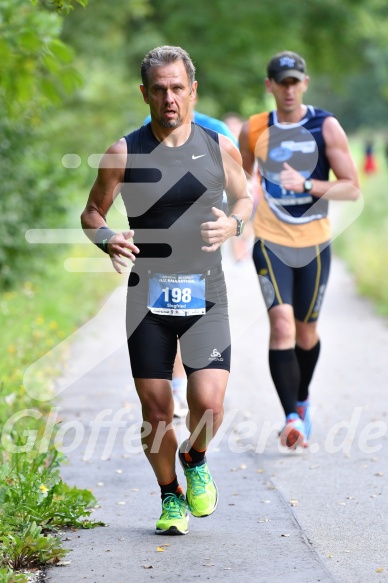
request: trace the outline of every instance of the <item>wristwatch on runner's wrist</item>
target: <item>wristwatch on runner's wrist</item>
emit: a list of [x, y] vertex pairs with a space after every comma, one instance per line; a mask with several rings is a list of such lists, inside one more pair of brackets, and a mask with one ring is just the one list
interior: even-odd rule
[[231, 215], [231, 217], [235, 219], [237, 223], [237, 229], [236, 236], [240, 236], [243, 232], [244, 227], [244, 223], [243, 219], [242, 219], [236, 215]]
[[310, 192], [312, 188], [313, 185], [311, 179], [306, 179], [304, 182], [304, 192]]

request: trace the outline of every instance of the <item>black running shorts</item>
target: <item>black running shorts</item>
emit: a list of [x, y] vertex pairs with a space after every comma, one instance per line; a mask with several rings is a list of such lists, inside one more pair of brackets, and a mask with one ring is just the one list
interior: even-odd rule
[[221, 268], [217, 268], [206, 276], [206, 314], [191, 316], [176, 316], [152, 314], [147, 307], [148, 283], [147, 273], [131, 273], [128, 284], [126, 323], [129, 353], [133, 378], [142, 378], [171, 379], [179, 339], [183, 364], [188, 375], [195, 371], [208, 368], [230, 370], [231, 349], [227, 297], [224, 275]]
[[330, 244], [326, 243], [310, 247], [296, 248], [279, 245], [258, 239], [255, 243], [253, 250], [253, 258], [267, 310], [280, 304], [288, 304], [293, 306], [295, 318], [302, 322], [314, 322], [318, 319], [329, 276], [331, 256]]

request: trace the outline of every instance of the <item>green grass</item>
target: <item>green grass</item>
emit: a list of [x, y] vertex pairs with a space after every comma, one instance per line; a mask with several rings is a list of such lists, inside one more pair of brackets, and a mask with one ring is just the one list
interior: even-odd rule
[[388, 316], [388, 273], [386, 260], [388, 244], [388, 202], [386, 189], [388, 180], [388, 165], [383, 153], [383, 142], [377, 138], [375, 152], [378, 167], [378, 171], [374, 174], [367, 176], [362, 172], [363, 150], [360, 140], [353, 144], [356, 160], [360, 169], [361, 189], [364, 202], [363, 210], [355, 222], [348, 227], [334, 243], [334, 249], [339, 256], [344, 259], [350, 270], [354, 275], [358, 291], [363, 295], [371, 299], [379, 313], [384, 316]]
[[[91, 511], [97, 502], [91, 492], [66, 485], [60, 478], [60, 467], [63, 457], [44, 433], [52, 401], [47, 402], [33, 399], [23, 387], [23, 376], [27, 368], [94, 315], [105, 296], [118, 282], [117, 273], [70, 273], [64, 269], [65, 253], [60, 251], [55, 263], [48, 264], [44, 275], [25, 280], [18, 290], [3, 293], [0, 300], [0, 322], [2, 333], [3, 358], [0, 365], [1, 390], [0, 409], [0, 424], [2, 429], [0, 451], [0, 583], [24, 583], [28, 578], [20, 571], [58, 562], [66, 554], [56, 533], [62, 527], [89, 528], [99, 524], [90, 520]], [[72, 249], [72, 258], [82, 257], [103, 258], [101, 252], [91, 245]], [[52, 378], [61, 373], [67, 356], [63, 354], [63, 361], [44, 371], [45, 377]], [[12, 416], [26, 410], [36, 411], [36, 416], [29, 415], [22, 417], [15, 423], [8, 422]], [[33, 436], [32, 445], [28, 440]]]

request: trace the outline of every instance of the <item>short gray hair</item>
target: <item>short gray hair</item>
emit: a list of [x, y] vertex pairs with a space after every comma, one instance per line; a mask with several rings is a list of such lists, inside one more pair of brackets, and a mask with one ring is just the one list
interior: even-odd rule
[[167, 65], [179, 60], [183, 61], [189, 80], [190, 90], [195, 80], [195, 67], [188, 53], [180, 47], [164, 45], [160, 47], [155, 48], [145, 55], [141, 65], [141, 74], [142, 82], [145, 88], [148, 89], [149, 71], [151, 67], [159, 67]]

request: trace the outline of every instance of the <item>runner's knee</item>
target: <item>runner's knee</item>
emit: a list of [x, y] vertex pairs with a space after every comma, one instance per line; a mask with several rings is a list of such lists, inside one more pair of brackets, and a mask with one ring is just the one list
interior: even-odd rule
[[211, 394], [207, 399], [203, 399], [199, 400], [196, 399], [189, 403], [190, 412], [197, 417], [202, 417], [206, 415], [213, 418], [214, 421], [218, 420], [223, 414], [223, 402], [216, 399], [212, 399]]
[[271, 344], [275, 344], [274, 348], [280, 348], [290, 347], [295, 341], [295, 324], [292, 315], [279, 312], [275, 313], [273, 310], [270, 316], [271, 330]]
[[317, 331], [316, 324], [305, 324], [299, 322], [296, 326], [296, 344], [301, 348], [305, 350], [309, 350], [314, 347], [317, 343], [319, 339]]

